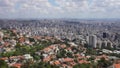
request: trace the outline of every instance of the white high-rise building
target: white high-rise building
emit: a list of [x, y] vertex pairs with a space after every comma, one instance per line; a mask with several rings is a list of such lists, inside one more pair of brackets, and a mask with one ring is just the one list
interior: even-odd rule
[[86, 39], [90, 40], [88, 41], [88, 45], [91, 47], [96, 48], [97, 42], [97, 36], [95, 35], [90, 35], [92, 36], [88, 36], [90, 37]]
[[3, 38], [4, 35], [3, 32], [0, 32], [0, 38]]
[[101, 48], [106, 48], [107, 46], [107, 42], [108, 41], [104, 40], [101, 45]]
[[101, 46], [102, 42], [101, 40], [100, 40], [101, 39], [97, 40], [97, 46], [95, 47], [100, 48], [103, 46]]

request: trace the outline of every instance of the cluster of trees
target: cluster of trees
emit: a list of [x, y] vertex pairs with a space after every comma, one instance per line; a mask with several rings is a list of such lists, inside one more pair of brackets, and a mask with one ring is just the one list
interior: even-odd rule
[[64, 49], [60, 49], [56, 56], [57, 56], [57, 58], [67, 57], [66, 56], [66, 51]]
[[[90, 63], [86, 64], [78, 64], [73, 67], [74, 68], [107, 68], [111, 65], [113, 64], [113, 63], [107, 60], [104, 59], [106, 58], [101, 58], [97, 63], [95, 62]], [[95, 58], [92, 58], [88, 60], [93, 60]]]
[[21, 68], [60, 68], [58, 66], [54, 66], [49, 64], [49, 63], [42, 62], [38, 62], [31, 64], [30, 62], [26, 62], [24, 65], [23, 64]]
[[35, 44], [31, 46], [25, 45], [20, 45], [18, 42], [16, 46], [15, 45], [15, 50], [14, 51], [6, 52], [2, 53], [4, 52], [0, 53], [0, 57], [7, 57], [14, 56], [27, 54], [31, 54], [31, 55], [35, 53], [35, 52], [40, 50], [50, 45], [51, 44], [53, 44], [49, 41], [47, 42], [42, 42], [41, 44], [39, 43], [40, 44]]
[[3, 60], [0, 60], [0, 68], [8, 68], [8, 67], [7, 63]]
[[119, 58], [120, 58], [120, 54], [111, 53], [106, 55], [112, 56], [115, 56]]
[[[38, 62], [40, 63], [35, 62], [37, 63], [32, 63], [31, 61], [27, 61], [26, 63], [21, 66], [21, 68], [60, 68], [58, 66], [54, 66], [49, 64], [50, 63]], [[16, 68], [14, 67], [9, 67], [7, 63], [3, 60], [0, 60], [0, 68]]]
[[67, 58], [65, 57], [73, 58], [74, 57], [71, 52], [68, 52], [63, 49], [59, 49], [61, 50], [57, 53], [56, 57], [57, 55], [57, 58]]
[[91, 68], [91, 65], [89, 64], [78, 64], [73, 67], [74, 68]]
[[111, 61], [105, 60], [105, 58], [100, 58], [102, 59], [98, 61], [97, 67], [102, 68], [106, 68], [113, 64]]
[[97, 55], [98, 53], [95, 49], [91, 48], [87, 48], [86, 55]]

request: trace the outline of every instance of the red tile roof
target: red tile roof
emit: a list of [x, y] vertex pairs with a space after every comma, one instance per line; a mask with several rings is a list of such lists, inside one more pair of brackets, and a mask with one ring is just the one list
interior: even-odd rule
[[53, 63], [56, 65], [60, 65], [61, 64], [60, 61], [57, 60]]
[[114, 68], [120, 68], [120, 64], [114, 64]]
[[4, 39], [0, 38], [0, 42], [1, 41]]
[[43, 38], [40, 36], [34, 36], [33, 38], [39, 40]]
[[70, 47], [68, 48], [67, 49], [67, 50], [71, 50], [71, 47]]
[[59, 46], [62, 48], [65, 48], [66, 46], [67, 45], [63, 44]]
[[16, 29], [12, 29], [12, 32], [16, 34], [17, 32], [17, 30]]
[[43, 51], [49, 52], [50, 51], [56, 48], [54, 47], [56, 46], [52, 45], [51, 46], [44, 48]]
[[11, 44], [9, 42], [5, 42], [4, 45], [5, 46], [9, 46]]
[[8, 60], [8, 57], [2, 57], [4, 58], [0, 58], [0, 60]]
[[19, 39], [19, 43], [20, 41], [21, 43], [25, 41], [25, 38], [24, 37], [20, 37]]
[[70, 66], [71, 65], [73, 66], [77, 64], [74, 62], [70, 62]]
[[45, 62], [47, 62], [51, 60], [51, 56], [49, 56], [45, 58], [42, 60]]
[[70, 62], [75, 61], [71, 58], [63, 58], [63, 62]]
[[108, 60], [108, 56], [104, 55], [100, 55], [102, 56], [97, 56], [96, 59], [106, 58], [104, 59], [107, 60]]
[[22, 64], [18, 63], [14, 64], [13, 63], [12, 67], [21, 68]]
[[63, 67], [66, 67], [68, 65], [66, 64], [62, 64]]
[[84, 60], [79, 60], [80, 65], [81, 64], [86, 63], [90, 63], [88, 61]]
[[45, 39], [49, 39], [48, 40], [52, 39], [52, 37], [46, 36]]

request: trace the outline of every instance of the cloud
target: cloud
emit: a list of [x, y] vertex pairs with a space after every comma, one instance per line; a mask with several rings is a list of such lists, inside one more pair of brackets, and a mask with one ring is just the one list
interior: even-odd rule
[[108, 12], [119, 11], [120, 9], [120, 0], [93, 0], [92, 4], [91, 5], [91, 11], [93, 9], [97, 10], [96, 9], [98, 10], [99, 8], [99, 11], [104, 11]]
[[[4, 18], [6, 17], [23, 18], [27, 17], [26, 18], [32, 17], [35, 18], [39, 17], [37, 18], [44, 17], [71, 17], [73, 16], [77, 18], [77, 17], [79, 18], [80, 17], [84, 17], [85, 14], [87, 18], [87, 15], [92, 16], [92, 14], [97, 16], [98, 14], [104, 14], [101, 17], [103, 16], [104, 18], [105, 14], [104, 16], [105, 13], [107, 18], [107, 13], [108, 15], [112, 13], [114, 13], [112, 14], [117, 13], [113, 16], [116, 17], [115, 15], [118, 14], [119, 16], [120, 8], [120, 0], [0, 0], [0, 18], [4, 17]], [[82, 16], [79, 16], [80, 15]]]
[[0, 7], [9, 7], [13, 6], [13, 3], [8, 0], [0, 0]]

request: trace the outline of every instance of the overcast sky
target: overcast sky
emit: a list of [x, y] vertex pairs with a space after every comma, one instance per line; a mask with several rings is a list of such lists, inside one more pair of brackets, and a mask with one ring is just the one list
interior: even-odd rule
[[120, 0], [0, 0], [0, 18], [12, 18], [10, 19], [18, 18], [24, 18], [22, 19], [29, 18], [27, 19], [32, 18], [88, 18], [86, 19], [91, 18], [120, 18]]

